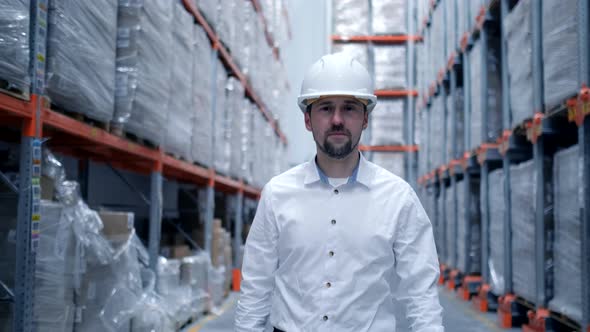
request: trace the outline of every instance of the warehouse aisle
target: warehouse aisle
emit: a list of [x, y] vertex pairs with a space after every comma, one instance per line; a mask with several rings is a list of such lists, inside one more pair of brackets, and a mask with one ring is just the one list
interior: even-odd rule
[[[444, 288], [439, 288], [441, 305], [444, 307], [444, 313], [443, 318], [446, 331], [453, 332], [495, 332], [497, 331], [510, 332], [522, 331], [519, 329], [500, 329], [497, 325], [496, 313], [480, 313], [475, 311], [471, 306], [471, 302], [465, 302], [457, 298], [456, 294]], [[235, 312], [235, 306], [237, 299], [237, 294], [232, 294], [223, 306], [221, 315], [217, 317], [208, 317], [191, 329], [185, 330], [188, 332], [229, 332], [233, 331], [233, 323]], [[397, 332], [411, 332], [407, 325], [407, 321], [399, 319]], [[400, 311], [399, 317], [404, 317]]]

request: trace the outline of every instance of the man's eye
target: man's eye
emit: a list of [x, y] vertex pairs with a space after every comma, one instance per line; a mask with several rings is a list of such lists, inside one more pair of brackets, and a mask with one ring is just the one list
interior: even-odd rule
[[323, 106], [325, 107], [322, 107], [318, 110], [325, 112], [330, 111], [331, 109], [331, 107], [327, 106]]

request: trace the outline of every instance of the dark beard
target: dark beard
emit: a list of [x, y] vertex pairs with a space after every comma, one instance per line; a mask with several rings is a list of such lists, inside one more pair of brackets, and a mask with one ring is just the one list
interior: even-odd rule
[[336, 147], [332, 144], [326, 139], [322, 145], [318, 145], [321, 151], [330, 157], [336, 159], [341, 160], [348, 156], [353, 150], [352, 141], [350, 140], [343, 146], [339, 148]]

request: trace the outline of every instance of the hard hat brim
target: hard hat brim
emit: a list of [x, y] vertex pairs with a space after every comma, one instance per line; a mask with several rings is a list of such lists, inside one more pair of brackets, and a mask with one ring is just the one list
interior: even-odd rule
[[372, 94], [352, 93], [349, 91], [332, 91], [326, 92], [302, 95], [298, 97], [298, 104], [302, 112], [306, 112], [309, 105], [318, 100], [325, 97], [344, 96], [349, 96], [359, 100], [365, 104], [368, 112], [371, 112], [375, 106], [377, 101], [377, 97]]

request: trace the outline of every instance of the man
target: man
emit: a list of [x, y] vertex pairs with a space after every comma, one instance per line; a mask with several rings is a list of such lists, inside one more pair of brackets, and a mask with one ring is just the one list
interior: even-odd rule
[[264, 187], [257, 212], [246, 243], [242, 272], [242, 291], [236, 314], [236, 331], [264, 331], [268, 317], [275, 331], [299, 332], [332, 331], [336, 332], [395, 331], [394, 301], [404, 303], [413, 332], [443, 332], [441, 313], [436, 285], [439, 269], [431, 224], [415, 193], [405, 181], [365, 159], [357, 150], [362, 131], [367, 128], [369, 114], [376, 103], [369, 74], [359, 62], [343, 53], [323, 56], [311, 68], [304, 80], [298, 102], [304, 114], [306, 128], [312, 132], [318, 152], [314, 159], [275, 177]]

